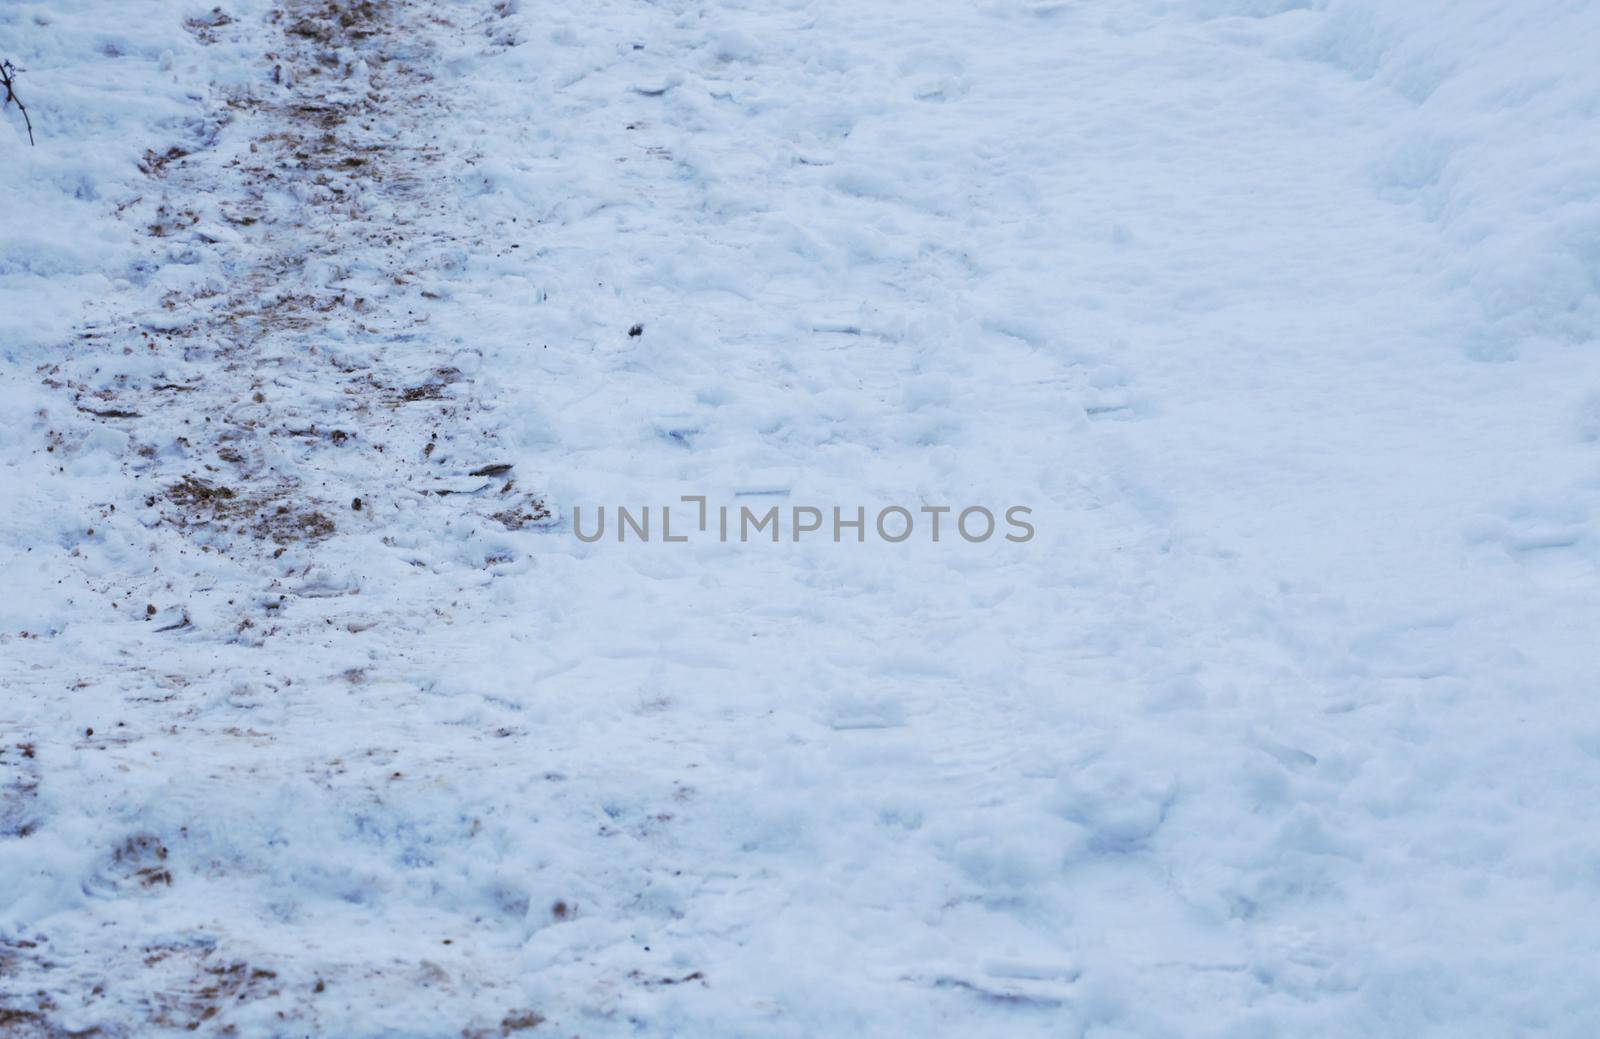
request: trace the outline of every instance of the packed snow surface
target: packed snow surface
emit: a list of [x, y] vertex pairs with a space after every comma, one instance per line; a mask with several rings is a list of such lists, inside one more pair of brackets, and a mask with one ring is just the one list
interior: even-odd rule
[[1582, 0], [223, 0], [6, 0], [0, 39], [38, 143], [10, 104], [0, 128], [0, 1033], [9, 1036], [1007, 1036], [1595, 1036], [1600, 1025], [1600, 127], [1600, 5]]

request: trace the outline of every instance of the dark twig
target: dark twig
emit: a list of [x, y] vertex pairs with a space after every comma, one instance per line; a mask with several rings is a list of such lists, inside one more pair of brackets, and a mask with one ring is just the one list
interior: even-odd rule
[[8, 59], [7, 61], [0, 61], [0, 84], [5, 90], [4, 105], [0, 107], [8, 106], [14, 101], [24, 117], [31, 146], [35, 145], [31, 123], [25, 107], [14, 91], [14, 78], [19, 72], [24, 71], [15, 67]]

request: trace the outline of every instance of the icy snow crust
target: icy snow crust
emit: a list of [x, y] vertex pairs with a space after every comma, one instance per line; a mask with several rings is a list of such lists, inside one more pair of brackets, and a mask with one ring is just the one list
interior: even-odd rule
[[[0, 55], [17, 63], [39, 146], [4, 112], [0, 193], [0, 1034], [58, 1036], [1588, 1036], [1600, 1031], [1600, 716], [1593, 707], [1600, 577], [1600, 134], [1600, 8], [1588, 3], [1445, 0], [990, 2], [236, 2], [56, 0], [0, 6]], [[670, 505], [686, 494], [731, 506], [1031, 506], [1033, 541], [581, 543], [572, 508]]]

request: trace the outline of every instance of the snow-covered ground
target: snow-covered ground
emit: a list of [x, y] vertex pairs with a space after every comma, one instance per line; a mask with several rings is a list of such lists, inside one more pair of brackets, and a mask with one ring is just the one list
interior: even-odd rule
[[[320, 1036], [1591, 1036], [1600, 1031], [1600, 259], [1600, 6], [1583, 0], [774, 0], [140, 0], [6, 0], [0, 38], [38, 142], [10, 106], [0, 128], [0, 1036]], [[739, 511], [777, 508], [782, 537], [738, 538]], [[1000, 521], [985, 541], [958, 536], [956, 514], [983, 505]], [[652, 514], [651, 539], [617, 541], [617, 506]], [[895, 506], [915, 523], [899, 544], [873, 528]], [[832, 509], [867, 523], [833, 538]], [[1007, 541], [1015, 505], [1035, 535]], [[793, 537], [806, 507], [823, 529]]]

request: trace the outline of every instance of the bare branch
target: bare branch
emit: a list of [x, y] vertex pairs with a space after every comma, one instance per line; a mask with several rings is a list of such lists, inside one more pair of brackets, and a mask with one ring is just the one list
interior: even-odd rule
[[3, 107], [7, 107], [14, 101], [24, 117], [31, 146], [35, 145], [31, 123], [26, 108], [14, 91], [14, 80], [16, 75], [25, 70], [18, 69], [10, 60], [0, 61], [0, 84], [5, 90], [5, 95]]

